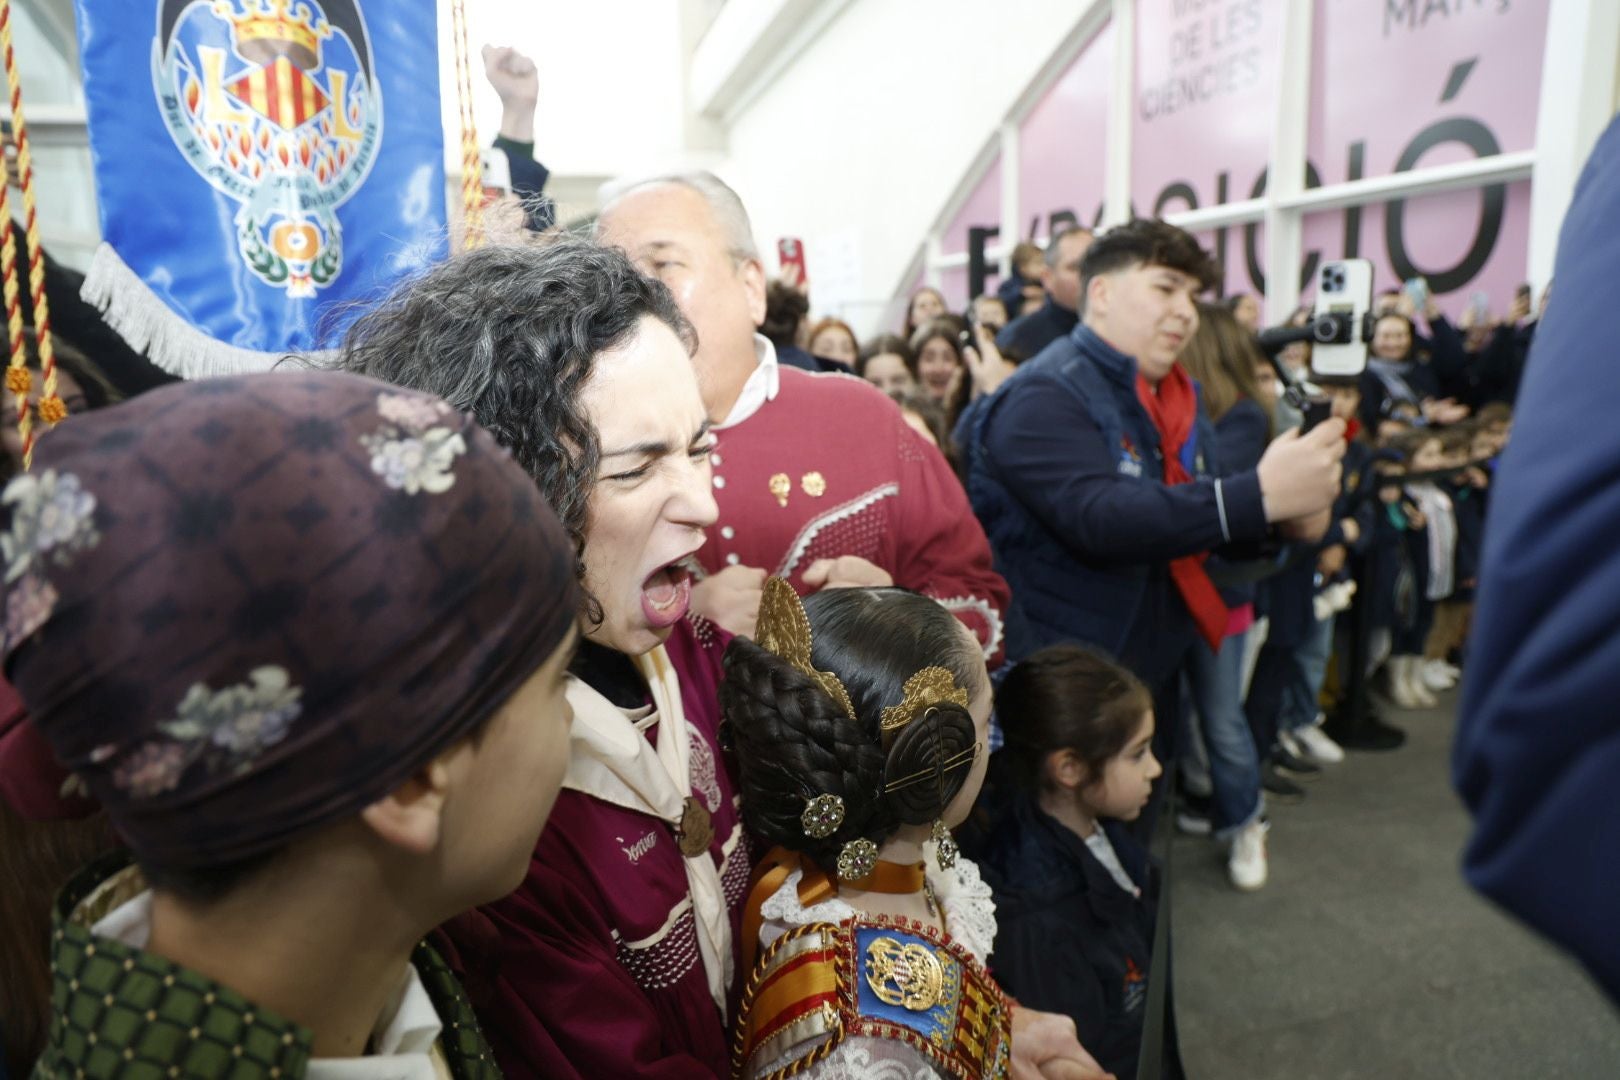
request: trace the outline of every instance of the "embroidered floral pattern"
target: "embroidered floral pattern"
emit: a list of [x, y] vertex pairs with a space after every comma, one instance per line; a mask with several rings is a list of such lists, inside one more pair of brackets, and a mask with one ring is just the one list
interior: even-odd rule
[[0, 555], [4, 558], [6, 584], [10, 586], [5, 600], [4, 619], [5, 643], [8, 648], [38, 630], [50, 618], [58, 599], [58, 592], [43, 573], [48, 562], [65, 567], [75, 554], [93, 547], [100, 539], [93, 522], [96, 501], [73, 474], [50, 470], [18, 476], [8, 485], [0, 502], [13, 508], [10, 526], [0, 538]]
[[251, 684], [241, 684], [214, 692], [202, 683], [193, 684], [180, 704], [177, 719], [158, 725], [162, 732], [182, 742], [205, 740], [234, 758], [238, 767], [244, 767], [263, 750], [281, 741], [287, 733], [290, 723], [301, 711], [301, 690], [290, 685], [288, 673], [277, 665], [257, 668], [250, 673]]
[[378, 399], [378, 413], [385, 420], [399, 427], [413, 431], [425, 430], [439, 425], [440, 420], [453, 412], [446, 403], [434, 398], [405, 394], [381, 393]]
[[7, 596], [5, 608], [5, 639], [8, 646], [21, 640], [40, 628], [48, 620], [59, 596], [51, 583], [38, 573], [28, 573], [13, 586]]
[[[246, 772], [261, 752], [285, 739], [292, 721], [301, 714], [301, 689], [292, 685], [286, 670], [278, 666], [264, 666], [251, 671], [249, 682], [213, 691], [200, 682], [191, 686], [177, 709], [177, 717], [157, 726], [169, 740], [143, 742], [113, 770], [113, 783], [139, 799], [174, 789], [186, 768], [201, 758], [213, 769]], [[91, 760], [105, 760], [104, 748], [98, 747]]]
[[708, 742], [695, 726], [688, 722], [690, 783], [693, 789], [698, 792], [710, 812], [715, 814], [720, 808], [723, 797], [719, 786], [715, 758]]
[[114, 784], [137, 798], [147, 798], [174, 789], [189, 762], [186, 747], [176, 743], [147, 742], [141, 745], [116, 768], [113, 775]]
[[96, 501], [73, 474], [47, 470], [40, 474], [26, 473], [12, 480], [0, 501], [13, 508], [10, 527], [0, 539], [0, 552], [5, 562], [5, 582], [10, 583], [41, 566], [48, 556], [56, 565], [65, 565], [74, 554], [94, 546], [100, 539], [93, 522]]
[[454, 411], [442, 401], [413, 395], [382, 393], [378, 397], [378, 412], [386, 424], [376, 432], [359, 439], [370, 455], [372, 469], [391, 488], [413, 495], [423, 492], [437, 494], [448, 490], [454, 483], [453, 467], [455, 459], [466, 452], [466, 444], [461, 434], [441, 422]]

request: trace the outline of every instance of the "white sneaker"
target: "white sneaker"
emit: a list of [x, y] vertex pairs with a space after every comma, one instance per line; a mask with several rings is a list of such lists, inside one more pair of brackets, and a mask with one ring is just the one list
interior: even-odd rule
[[1419, 707], [1419, 703], [1413, 696], [1410, 678], [1411, 666], [1415, 657], [1408, 655], [1396, 655], [1390, 657], [1385, 666], [1389, 698], [1398, 709], [1413, 709]]
[[1238, 832], [1233, 840], [1227, 866], [1229, 878], [1234, 887], [1242, 891], [1256, 891], [1265, 885], [1268, 875], [1268, 862], [1266, 844], [1266, 835], [1269, 830], [1269, 822], [1255, 821]]
[[1341, 763], [1346, 755], [1341, 747], [1317, 726], [1310, 726], [1291, 732], [1292, 740], [1298, 748], [1298, 755], [1316, 763], [1325, 765]]
[[1409, 698], [1413, 703], [1413, 707], [1423, 709], [1435, 708], [1439, 702], [1425, 685], [1422, 657], [1413, 655], [1406, 658], [1406, 686]]
[[1449, 690], [1455, 687], [1457, 682], [1456, 677], [1450, 675], [1440, 667], [1440, 661], [1419, 661], [1418, 671], [1422, 686], [1431, 691], [1439, 692]]

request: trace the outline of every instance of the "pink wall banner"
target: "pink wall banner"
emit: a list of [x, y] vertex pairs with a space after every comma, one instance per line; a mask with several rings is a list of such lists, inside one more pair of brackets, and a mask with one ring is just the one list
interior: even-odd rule
[[[1315, 0], [1306, 186], [1315, 187], [1533, 148], [1547, 16], [1546, 3], [1533, 1]], [[1160, 216], [1264, 195], [1278, 89], [1283, 15], [1290, 0], [1137, 0], [1130, 192], [1134, 213]], [[1374, 262], [1378, 289], [1392, 287], [1411, 276], [1426, 276], [1448, 310], [1462, 308], [1462, 297], [1483, 290], [1500, 313], [1526, 271], [1529, 229], [1528, 180], [1306, 215], [1300, 281], [1308, 285], [1323, 259], [1360, 256]], [[1099, 221], [1103, 204], [1113, 31], [1110, 25], [1088, 44], [1020, 127], [1019, 196], [1021, 238], [1046, 237], [1054, 223]], [[1264, 228], [1254, 223], [1199, 235], [1224, 267], [1223, 293], [1265, 291]], [[982, 185], [947, 229], [944, 251], [966, 251], [970, 226], [999, 226], [999, 195], [985, 204]], [[952, 304], [966, 303], [966, 272], [950, 275]]]
[[1024, 239], [1048, 237], [1053, 227], [1068, 223], [1095, 224], [1101, 217], [1105, 190], [1108, 117], [1114, 34], [1111, 22], [1094, 36], [1021, 125], [1019, 143], [1019, 201], [1021, 224]]
[[[1308, 155], [1320, 183], [1338, 183], [1533, 148], [1547, 24], [1547, 4], [1541, 0], [1499, 0], [1486, 4], [1442, 4], [1397, 0], [1368, 6], [1316, 0]], [[1392, 288], [1411, 276], [1425, 276], [1440, 297], [1486, 292], [1494, 312], [1504, 312], [1528, 262], [1530, 185], [1526, 181], [1388, 202], [1306, 217], [1305, 234], [1306, 272], [1314, 258], [1363, 257], [1374, 262], [1376, 288]], [[1247, 275], [1252, 283], [1263, 279], [1254, 265]], [[1455, 315], [1460, 303], [1443, 304]]]
[[1142, 216], [1156, 216], [1249, 198], [1255, 168], [1263, 169], [1269, 157], [1280, 68], [1283, 3], [1260, 0], [1139, 0], [1136, 9], [1136, 88], [1133, 113], [1131, 187], [1133, 211]]
[[[1107, 116], [1110, 94], [1109, 79], [1113, 41], [1112, 24], [1107, 24], [1084, 47], [1080, 54], [1038, 103], [1020, 128], [1019, 170], [1020, 239], [1045, 239], [1055, 229], [1071, 223], [1093, 224], [1101, 218], [1105, 182]], [[999, 156], [991, 171], [994, 176], [994, 199], [986, 205], [983, 198], [991, 181], [987, 176], [943, 233], [942, 247], [945, 252], [966, 251], [970, 226], [999, 228], [1000, 215]], [[941, 288], [950, 304], [959, 310], [969, 301], [969, 270], [946, 270], [941, 276]], [[998, 266], [990, 265], [984, 288], [993, 291], [999, 279]]]
[[[983, 230], [978, 248], [980, 252], [992, 241], [991, 237], [998, 234], [1001, 208], [1001, 158], [999, 153], [991, 163], [984, 177], [971, 194], [942, 236], [942, 251], [971, 251], [974, 245], [969, 234], [970, 228]], [[964, 310], [969, 299], [969, 267], [946, 270], [941, 274], [941, 290], [952, 310]], [[998, 267], [992, 262], [988, 269], [993, 276]]]

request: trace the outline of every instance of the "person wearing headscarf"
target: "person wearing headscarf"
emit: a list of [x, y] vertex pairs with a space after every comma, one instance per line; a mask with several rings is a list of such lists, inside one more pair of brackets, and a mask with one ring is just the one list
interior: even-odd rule
[[42, 440], [31, 471], [15, 478], [4, 493], [4, 670], [55, 756], [99, 805], [128, 849], [90, 864], [59, 896], [51, 939], [54, 1022], [35, 1074], [429, 1078], [499, 1076], [466, 998], [423, 936], [455, 913], [508, 892], [519, 882], [564, 774], [569, 719], [561, 681], [577, 635], [571, 546], [551, 510], [512, 458], [470, 419], [441, 401], [345, 374], [286, 372], [176, 384], [65, 424]]
[[693, 332], [664, 285], [640, 275], [622, 253], [577, 239], [559, 239], [543, 245], [489, 245], [451, 260], [409, 283], [352, 326], [336, 361], [345, 369], [437, 395], [468, 411], [510, 449], [558, 512], [575, 543], [584, 590], [581, 651], [568, 683], [575, 724], [566, 785], [519, 890], [447, 925], [445, 938], [504, 1070], [523, 1077], [682, 1077], [730, 1074], [728, 1015], [735, 1009], [737, 928], [752, 865], [719, 732], [717, 689], [727, 634], [688, 614], [693, 586], [692, 559], [717, 516], [710, 459], [715, 449], [691, 359]]

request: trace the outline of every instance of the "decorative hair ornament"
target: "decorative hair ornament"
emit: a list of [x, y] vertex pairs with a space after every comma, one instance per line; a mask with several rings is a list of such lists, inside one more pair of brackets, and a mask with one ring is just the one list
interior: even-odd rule
[[835, 794], [822, 794], [809, 800], [801, 816], [801, 823], [806, 835], [814, 839], [825, 839], [833, 835], [845, 820], [845, 809], [843, 800]]
[[816, 670], [811, 664], [812, 640], [810, 623], [799, 596], [785, 580], [778, 578], [766, 580], [756, 626], [755, 639], [759, 645], [818, 683], [833, 699], [852, 722], [857, 720], [856, 712], [847, 691], [836, 675]]
[[931, 838], [935, 845], [936, 860], [941, 870], [952, 868], [955, 864], [959, 853], [958, 846], [942, 819], [936, 819], [933, 825]]
[[957, 686], [953, 674], [944, 667], [932, 666], [919, 670], [904, 683], [902, 702], [886, 708], [881, 712], [880, 729], [886, 737], [906, 726], [929, 708], [948, 702], [964, 709], [969, 708], [970, 700], [967, 691]]
[[886, 794], [923, 782], [934, 780], [955, 769], [971, 763], [978, 756], [979, 744], [975, 744], [942, 760], [938, 764], [886, 782], [883, 789]]
[[865, 838], [858, 838], [843, 845], [837, 860], [836, 868], [839, 879], [848, 882], [855, 882], [869, 877], [876, 869], [878, 858], [878, 848], [874, 842]]

